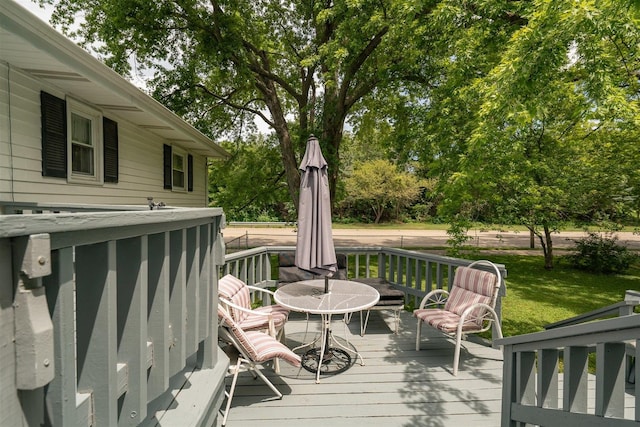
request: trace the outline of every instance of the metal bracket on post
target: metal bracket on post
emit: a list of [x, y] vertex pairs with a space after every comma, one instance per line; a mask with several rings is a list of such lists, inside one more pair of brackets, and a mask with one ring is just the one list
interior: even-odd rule
[[17, 388], [23, 390], [33, 390], [49, 383], [54, 377], [54, 362], [53, 327], [41, 278], [51, 274], [51, 248], [49, 234], [38, 234], [15, 240], [15, 253], [18, 259], [14, 259], [14, 268], [17, 284], [14, 302], [15, 328], [16, 376]]

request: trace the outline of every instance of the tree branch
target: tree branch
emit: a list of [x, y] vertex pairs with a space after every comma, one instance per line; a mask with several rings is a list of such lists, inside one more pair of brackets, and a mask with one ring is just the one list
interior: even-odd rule
[[[210, 96], [222, 102], [223, 104], [235, 109], [249, 112], [258, 116], [263, 120], [270, 126], [273, 126], [273, 123], [260, 111], [250, 107], [232, 102], [230, 100], [228, 96], [219, 95], [211, 91], [205, 86], [199, 83], [194, 85]], [[256, 100], [254, 99], [247, 102], [247, 104]]]

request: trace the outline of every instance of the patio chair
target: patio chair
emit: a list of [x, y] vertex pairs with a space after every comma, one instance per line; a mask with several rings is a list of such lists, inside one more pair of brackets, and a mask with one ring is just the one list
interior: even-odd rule
[[285, 340], [284, 327], [289, 315], [289, 310], [277, 304], [267, 305], [252, 309], [251, 304], [251, 292], [265, 293], [273, 296], [273, 292], [269, 290], [248, 285], [241, 280], [230, 274], [227, 274], [218, 281], [218, 292], [219, 302], [227, 306], [228, 311], [240, 328], [246, 331], [265, 330], [271, 335], [282, 342]]
[[[435, 290], [427, 294], [422, 300], [418, 309], [414, 310], [413, 314], [417, 319], [416, 351], [420, 351], [421, 326], [425, 323], [448, 335], [455, 336], [456, 342], [453, 365], [453, 375], [456, 376], [458, 371], [461, 341], [467, 334], [478, 333], [488, 330], [495, 321], [498, 338], [503, 338], [498, 317], [495, 311], [495, 307], [501, 282], [501, 275], [496, 265], [488, 261], [482, 260], [474, 262], [466, 267], [458, 267], [455, 273], [453, 284], [449, 292], [441, 289]], [[495, 272], [490, 272], [473, 268], [483, 266], [490, 266]]]
[[296, 367], [301, 367], [301, 358], [283, 344], [267, 333], [260, 331], [244, 331], [234, 319], [226, 304], [219, 304], [218, 308], [219, 330], [219, 338], [235, 347], [239, 353], [235, 365], [231, 364], [229, 368], [233, 375], [229, 392], [225, 392], [227, 402], [221, 425], [225, 427], [236, 386], [239, 373], [242, 368], [251, 372], [254, 378], [260, 378], [280, 399], [284, 396], [258, 368], [266, 362], [282, 359]]

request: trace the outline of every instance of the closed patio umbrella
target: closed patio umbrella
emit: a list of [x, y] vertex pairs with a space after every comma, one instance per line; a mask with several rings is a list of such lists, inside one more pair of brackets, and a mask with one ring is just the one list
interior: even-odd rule
[[[299, 268], [324, 277], [324, 293], [329, 294], [329, 279], [338, 269], [332, 234], [331, 219], [331, 206], [327, 167], [327, 163], [321, 151], [318, 139], [311, 134], [307, 141], [306, 150], [299, 168], [302, 170], [298, 213], [298, 229], [295, 260], [295, 264]], [[312, 348], [302, 356], [302, 365], [306, 370], [316, 373], [318, 382], [321, 366], [325, 373], [331, 372], [336, 373], [341, 372], [349, 367], [352, 359], [348, 353], [342, 349], [330, 347], [330, 332], [324, 333], [324, 341], [320, 348]], [[327, 322], [331, 323], [329, 315]]]
[[302, 170], [298, 214], [298, 227], [295, 264], [299, 268], [325, 277], [325, 294], [327, 291], [328, 277], [332, 276], [337, 270], [337, 262], [332, 235], [331, 218], [331, 204], [326, 161], [322, 154], [318, 139], [311, 134], [307, 141], [306, 150], [299, 168]]

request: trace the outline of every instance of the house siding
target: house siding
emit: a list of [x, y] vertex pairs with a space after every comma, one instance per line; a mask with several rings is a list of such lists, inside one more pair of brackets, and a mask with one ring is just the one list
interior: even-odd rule
[[40, 92], [44, 91], [64, 99], [67, 94], [22, 70], [12, 67], [5, 62], [0, 61], [0, 202], [80, 203], [138, 205], [147, 203], [147, 197], [153, 197], [156, 202], [163, 202], [169, 206], [204, 207], [207, 200], [206, 157], [192, 153], [194, 160], [194, 187], [192, 192], [163, 190], [163, 144], [173, 145], [171, 141], [163, 139], [127, 121], [125, 117], [102, 110], [104, 116], [118, 123], [119, 155], [119, 183], [93, 184], [68, 183], [65, 179], [42, 177], [42, 157]]

